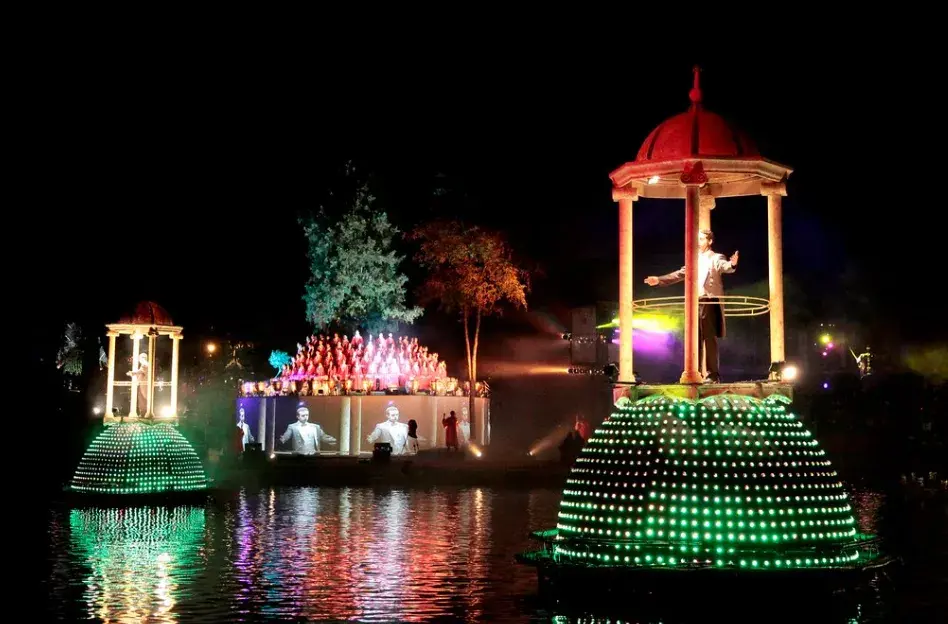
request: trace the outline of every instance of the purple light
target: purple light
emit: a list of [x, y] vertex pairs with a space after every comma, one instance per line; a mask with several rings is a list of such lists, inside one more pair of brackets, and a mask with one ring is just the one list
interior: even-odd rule
[[834, 343], [830, 342], [827, 346], [827, 349], [831, 349], [834, 348]]
[[829, 388], [829, 384], [828, 382], [824, 382], [822, 385], [823, 389], [827, 389]]

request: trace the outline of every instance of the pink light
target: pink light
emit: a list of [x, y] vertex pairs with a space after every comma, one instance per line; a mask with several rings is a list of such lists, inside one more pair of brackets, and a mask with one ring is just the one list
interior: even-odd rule
[[827, 346], [828, 349], [832, 349], [834, 347], [834, 343], [830, 342]]

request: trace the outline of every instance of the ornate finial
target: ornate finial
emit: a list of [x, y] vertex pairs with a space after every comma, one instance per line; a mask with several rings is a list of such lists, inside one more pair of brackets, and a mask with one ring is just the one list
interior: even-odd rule
[[700, 74], [701, 70], [699, 66], [693, 66], [693, 87], [689, 93], [689, 98], [691, 101], [693, 107], [700, 105], [702, 100], [702, 93], [700, 87]]

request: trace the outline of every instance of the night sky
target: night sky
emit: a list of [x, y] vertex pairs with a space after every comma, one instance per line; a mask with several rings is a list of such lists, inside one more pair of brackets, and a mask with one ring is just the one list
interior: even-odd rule
[[[463, 190], [477, 208], [458, 215], [507, 232], [516, 250], [541, 268], [531, 300], [532, 310], [561, 315], [572, 306], [617, 299], [617, 217], [607, 174], [634, 156], [652, 127], [687, 108], [692, 64], [701, 63], [705, 106], [747, 130], [765, 156], [794, 168], [784, 206], [786, 277], [803, 285], [811, 307], [825, 317], [871, 319], [877, 331], [897, 332], [903, 340], [922, 341], [944, 336], [943, 308], [923, 300], [932, 283], [933, 253], [943, 240], [944, 198], [935, 187], [939, 164], [921, 157], [927, 134], [915, 129], [933, 114], [932, 77], [922, 66], [880, 58], [761, 59], [696, 57], [674, 61], [643, 59], [618, 50], [552, 51], [539, 41], [502, 50], [499, 42], [486, 54], [386, 54], [364, 62], [319, 54], [315, 64], [270, 55], [236, 58], [218, 51], [195, 57], [180, 50], [120, 53], [99, 48], [43, 58], [46, 70], [24, 99], [31, 121], [19, 165], [31, 190], [19, 198], [27, 234], [53, 253], [52, 279], [34, 283], [30, 295], [54, 334], [61, 321], [76, 318], [95, 326], [114, 321], [138, 300], [157, 300], [192, 335], [229, 335], [288, 350], [307, 333], [301, 297], [307, 267], [297, 213], [315, 206], [333, 171], [349, 158], [371, 175], [382, 205], [402, 230], [437, 214], [431, 192], [439, 181]], [[766, 279], [766, 199], [720, 200], [711, 218], [718, 252], [741, 251], [741, 264], [729, 287]], [[640, 201], [635, 205], [635, 288], [647, 275], [681, 266], [683, 202]], [[420, 323], [453, 329], [432, 313]]]

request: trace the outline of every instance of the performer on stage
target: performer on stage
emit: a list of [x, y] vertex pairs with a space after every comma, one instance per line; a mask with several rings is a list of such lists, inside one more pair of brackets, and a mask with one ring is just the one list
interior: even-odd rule
[[446, 447], [450, 450], [459, 450], [458, 435], [458, 420], [455, 411], [451, 410], [449, 416], [443, 416], [442, 423], [445, 428]]
[[149, 367], [147, 354], [140, 353], [138, 367], [127, 373], [128, 377], [133, 377], [138, 380], [138, 398], [136, 411], [139, 416], [145, 416], [148, 412], [148, 371]]
[[[699, 293], [699, 359], [706, 355], [707, 375], [705, 382], [716, 383], [720, 381], [717, 339], [725, 337], [725, 321], [722, 307], [718, 298], [724, 295], [722, 274], [734, 273], [737, 265], [739, 256], [737, 251], [727, 260], [723, 254], [714, 252], [710, 247], [714, 239], [712, 230], [700, 230], [698, 240], [699, 257], [697, 278]], [[645, 279], [645, 283], [651, 286], [666, 286], [683, 281], [685, 277], [685, 266], [678, 270], [662, 276], [650, 276]]]
[[318, 424], [308, 422], [309, 414], [309, 409], [301, 405], [297, 410], [297, 422], [290, 424], [280, 439], [281, 443], [285, 443], [292, 438], [294, 454], [312, 455], [320, 452], [320, 443], [336, 444], [336, 439], [325, 433]]
[[367, 437], [367, 441], [371, 444], [378, 442], [383, 443], [390, 443], [392, 450], [392, 455], [401, 455], [406, 453], [408, 442], [408, 425], [398, 422], [399, 415], [399, 410], [394, 404], [390, 404], [385, 411], [386, 421], [377, 424], [371, 434]]

